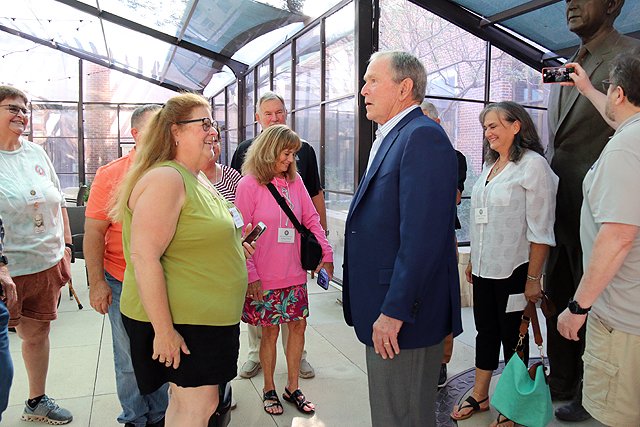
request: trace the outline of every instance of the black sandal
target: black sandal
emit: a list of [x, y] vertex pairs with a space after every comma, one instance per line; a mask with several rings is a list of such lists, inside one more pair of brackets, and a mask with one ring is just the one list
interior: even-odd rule
[[[516, 423], [504, 416], [503, 414], [499, 413], [496, 421], [496, 427], [511, 422], [515, 423], [514, 424], [515, 427]], [[502, 416], [502, 420], [501, 418]]]
[[[296, 389], [294, 392], [290, 392], [285, 386], [284, 392], [282, 396], [285, 400], [294, 404], [301, 413], [309, 415], [314, 413], [316, 409], [311, 409], [309, 405], [313, 402], [308, 401], [303, 394], [300, 389]], [[305, 410], [305, 408], [309, 408], [310, 410]]]
[[[270, 390], [263, 393], [263, 408], [266, 413], [270, 415], [274, 415], [275, 416], [284, 414], [283, 407], [275, 390]], [[283, 411], [274, 413], [267, 410], [271, 408], [279, 408]], [[268, 403], [266, 402], [271, 401]]]
[[458, 408], [458, 412], [464, 409], [472, 409], [464, 415], [457, 417], [454, 416], [453, 413], [449, 417], [455, 421], [460, 421], [465, 420], [469, 418], [475, 414], [479, 412], [483, 412], [489, 410], [489, 406], [483, 408], [479, 405], [490, 399], [487, 397], [479, 401], [478, 401], [471, 395], [469, 395], [462, 404], [460, 404]]

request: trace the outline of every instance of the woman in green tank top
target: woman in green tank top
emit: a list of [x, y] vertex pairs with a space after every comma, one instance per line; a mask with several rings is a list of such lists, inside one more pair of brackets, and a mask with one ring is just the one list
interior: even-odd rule
[[253, 248], [241, 245], [242, 219], [235, 208], [211, 186], [200, 170], [212, 157], [212, 144], [217, 135], [207, 100], [196, 94], [182, 94], [171, 99], [150, 120], [134, 165], [122, 184], [112, 210], [113, 219], [123, 222], [123, 247], [127, 264], [121, 300], [123, 322], [130, 338], [133, 367], [141, 393], [148, 394], [169, 381], [172, 396], [166, 413], [166, 426], [206, 426], [219, 401], [218, 386], [235, 378], [239, 345], [239, 322], [247, 286], [246, 258]]

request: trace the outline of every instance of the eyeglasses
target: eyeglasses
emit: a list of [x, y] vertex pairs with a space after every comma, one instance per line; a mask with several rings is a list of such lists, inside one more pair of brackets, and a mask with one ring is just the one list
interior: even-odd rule
[[203, 130], [207, 132], [212, 128], [210, 127], [214, 127], [217, 129], [218, 125], [217, 122], [210, 120], [212, 119], [206, 118], [201, 118], [197, 119], [185, 120], [176, 122], [177, 125], [186, 124], [200, 122], [201, 122]]
[[29, 112], [29, 110], [20, 106], [12, 104], [7, 104], [9, 105], [0, 105], [0, 107], [2, 107], [6, 109], [12, 114], [15, 116], [21, 113], [24, 116], [28, 116]]
[[613, 82], [609, 79], [604, 79], [606, 80], [602, 80], [602, 86], [604, 90], [605, 93], [608, 92], [609, 87], [612, 83]]

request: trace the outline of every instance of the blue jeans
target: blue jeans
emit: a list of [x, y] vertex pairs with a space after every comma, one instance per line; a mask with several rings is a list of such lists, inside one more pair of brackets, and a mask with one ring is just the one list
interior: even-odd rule
[[2, 414], [7, 407], [9, 398], [9, 394], [14, 372], [13, 369], [13, 365], [9, 349], [8, 327], [9, 317], [9, 313], [4, 303], [0, 301], [0, 422], [2, 418]]
[[112, 303], [109, 307], [108, 313], [112, 331], [113, 348], [116, 379], [117, 392], [123, 411], [116, 420], [121, 424], [131, 423], [138, 427], [144, 427], [148, 423], [155, 423], [163, 418], [168, 404], [168, 383], [149, 395], [140, 395], [131, 360], [129, 338], [123, 325], [120, 310], [120, 299], [122, 287], [122, 283], [105, 271], [105, 279], [112, 291]]

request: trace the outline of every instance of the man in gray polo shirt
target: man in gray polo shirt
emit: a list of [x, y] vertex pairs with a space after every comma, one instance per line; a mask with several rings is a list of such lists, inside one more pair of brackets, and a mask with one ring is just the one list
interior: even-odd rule
[[578, 89], [588, 98], [616, 131], [600, 156], [587, 173], [583, 182], [583, 201], [581, 213], [580, 233], [585, 271], [577, 290], [567, 309], [558, 317], [558, 331], [567, 339], [578, 340], [578, 331], [586, 320], [587, 326], [585, 351], [583, 356], [584, 370], [583, 405], [592, 416], [607, 426], [640, 426], [640, 412], [637, 405], [640, 391], [640, 272], [640, 200], [635, 193], [640, 177], [640, 79], [640, 49], [618, 55], [612, 62], [608, 80], [603, 81], [607, 94], [596, 93], [581, 67], [576, 66], [576, 73], [572, 75]]

